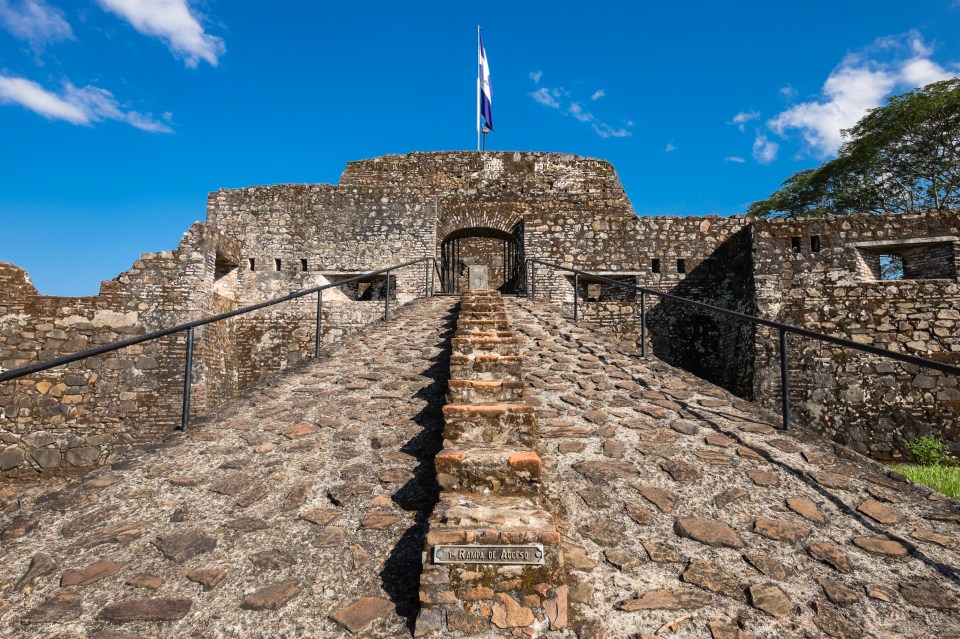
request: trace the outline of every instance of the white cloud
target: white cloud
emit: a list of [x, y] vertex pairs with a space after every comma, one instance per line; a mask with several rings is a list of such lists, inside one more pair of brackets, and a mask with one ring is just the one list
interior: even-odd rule
[[0, 104], [14, 104], [22, 106], [50, 120], [62, 120], [75, 125], [89, 125], [106, 120], [113, 120], [123, 122], [142, 130], [155, 133], [173, 133], [168, 125], [156, 120], [151, 115], [123, 109], [110, 91], [92, 86], [87, 86], [79, 88], [68, 82], [60, 95], [49, 91], [33, 81], [22, 78], [0, 74]]
[[773, 141], [769, 140], [767, 136], [761, 133], [758, 133], [753, 145], [753, 157], [758, 163], [766, 165], [771, 163], [776, 159], [779, 148], [779, 144]]
[[66, 20], [62, 11], [49, 5], [43, 0], [0, 0], [0, 25], [15, 37], [27, 42], [36, 55], [41, 54], [47, 44], [75, 38], [71, 26]]
[[784, 99], [788, 100], [792, 100], [796, 98], [798, 94], [798, 92], [791, 84], [787, 84], [779, 89], [778, 91]]
[[538, 70], [537, 71], [533, 71], [528, 74], [530, 78], [535, 84], [539, 84], [542, 77], [542, 71]]
[[[616, 128], [598, 120], [593, 113], [585, 111], [579, 101], [573, 100], [569, 91], [562, 87], [552, 88], [542, 86], [535, 91], [528, 94], [538, 103], [549, 108], [560, 110], [564, 115], [568, 115], [582, 123], [590, 123], [594, 131], [602, 138], [621, 137], [628, 137], [633, 134], [626, 128], [634, 126], [632, 121], [626, 121], [626, 127]], [[569, 102], [564, 110], [561, 101], [565, 103]]]
[[221, 38], [206, 33], [200, 23], [203, 16], [189, 8], [187, 0], [97, 0], [100, 6], [105, 10], [113, 13], [127, 21], [142, 34], [161, 39], [174, 54], [182, 58], [188, 67], [195, 68], [202, 59], [213, 66], [217, 65], [219, 57], [226, 52], [225, 42]]
[[595, 101], [605, 96], [606, 95], [604, 89], [600, 89], [596, 91], [591, 95], [591, 100]]
[[551, 90], [545, 87], [542, 87], [536, 91], [529, 94], [534, 100], [543, 105], [552, 108], [560, 108], [560, 104], [557, 99], [559, 96], [559, 92], [555, 89], [551, 91]]
[[568, 111], [574, 118], [582, 122], [589, 122], [595, 120], [594, 116], [590, 113], [583, 111], [581, 106], [577, 101], [570, 104]]
[[746, 162], [745, 158], [738, 156], [726, 156], [723, 161], [741, 164]]
[[592, 125], [595, 132], [602, 138], [608, 138], [612, 137], [617, 138], [629, 137], [633, 134], [625, 128], [614, 128], [605, 123], [595, 124]]
[[751, 110], [752, 111], [740, 112], [733, 117], [731, 123], [738, 125], [738, 129], [743, 133], [745, 130], [745, 124], [760, 117], [760, 112]]
[[672, 139], [667, 144], [664, 149], [665, 152], [670, 153], [676, 150], [677, 148]]
[[770, 129], [782, 137], [792, 130], [799, 131], [811, 152], [818, 157], [825, 158], [837, 152], [843, 140], [841, 130], [850, 128], [870, 110], [882, 105], [885, 98], [895, 92], [912, 89], [939, 80], [956, 76], [929, 58], [933, 51], [915, 31], [903, 35], [879, 39], [864, 51], [848, 55], [829, 75], [823, 86], [823, 98], [794, 105], [768, 122]]
[[50, 93], [34, 82], [21, 78], [0, 75], [0, 103], [7, 104], [18, 104], [48, 119], [55, 119], [64, 120], [73, 124], [90, 124], [89, 116], [78, 106], [57, 95]]

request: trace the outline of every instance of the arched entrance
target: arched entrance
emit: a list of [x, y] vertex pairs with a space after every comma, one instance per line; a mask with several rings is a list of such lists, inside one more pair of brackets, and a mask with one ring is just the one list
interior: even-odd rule
[[518, 229], [513, 233], [493, 228], [476, 227], [459, 229], [450, 233], [442, 240], [440, 248], [440, 270], [441, 288], [443, 293], [454, 294], [463, 291], [466, 287], [466, 274], [468, 265], [484, 265], [488, 267], [490, 286], [504, 293], [515, 293], [522, 267], [522, 225], [518, 225]]

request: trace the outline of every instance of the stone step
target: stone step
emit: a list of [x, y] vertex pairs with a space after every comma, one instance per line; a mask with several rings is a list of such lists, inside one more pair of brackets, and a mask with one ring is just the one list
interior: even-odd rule
[[521, 400], [523, 396], [523, 383], [518, 380], [492, 380], [450, 379], [448, 383], [448, 389], [446, 397], [447, 402], [453, 404], [467, 404], [497, 402], [515, 402]]
[[443, 490], [479, 493], [489, 492], [503, 494], [535, 494], [540, 490], [541, 466], [540, 456], [534, 451], [524, 446], [515, 446], [499, 444], [471, 444], [446, 442], [446, 446], [435, 458], [438, 480]]
[[463, 313], [491, 313], [496, 312], [505, 313], [505, 305], [501, 302], [494, 303], [484, 302], [470, 303], [461, 303], [460, 312]]
[[507, 321], [508, 319], [505, 310], [466, 311], [461, 309], [459, 316], [459, 319], [494, 319]]
[[467, 379], [517, 381], [522, 381], [522, 357], [518, 355], [502, 355], [487, 353], [479, 354], [453, 354], [450, 359], [450, 377], [463, 380]]
[[516, 333], [511, 330], [479, 330], [472, 328], [463, 327], [462, 322], [458, 322], [457, 329], [453, 336], [459, 338], [479, 339], [494, 338], [505, 339], [516, 338]]
[[455, 337], [451, 339], [453, 354], [469, 354], [477, 352], [493, 352], [500, 355], [520, 355], [521, 342], [515, 337], [506, 338], [492, 337]]
[[[548, 628], [563, 630], [567, 621], [567, 589], [560, 545], [560, 536], [549, 512], [543, 509], [536, 498], [509, 496], [447, 493], [442, 495], [431, 519], [420, 585], [421, 608], [415, 634], [419, 636], [430, 632], [492, 635], [497, 634], [518, 636], [517, 631], [532, 636], [541, 635]], [[540, 565], [497, 565], [488, 558], [508, 550], [494, 546], [520, 546], [511, 551], [533, 559], [538, 552], [543, 554]], [[465, 558], [475, 553], [489, 559], [483, 564], [457, 560], [444, 564], [438, 557], [438, 545], [464, 546]], [[447, 548], [448, 555], [458, 549]]]
[[445, 438], [460, 443], [468, 442], [477, 443], [518, 444], [531, 446], [536, 435], [536, 427], [533, 408], [526, 404], [447, 404], [443, 408]]
[[461, 317], [457, 323], [458, 330], [492, 330], [496, 331], [505, 330], [510, 330], [510, 325], [508, 320], [504, 319], [474, 319]]

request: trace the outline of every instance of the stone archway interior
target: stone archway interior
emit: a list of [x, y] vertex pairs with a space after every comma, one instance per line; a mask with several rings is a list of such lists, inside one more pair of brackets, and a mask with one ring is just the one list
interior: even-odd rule
[[512, 234], [498, 229], [477, 227], [461, 229], [450, 233], [442, 240], [440, 248], [441, 284], [443, 293], [458, 293], [466, 289], [467, 267], [471, 265], [483, 265], [488, 267], [490, 286], [504, 293], [514, 293], [522, 267], [521, 244], [516, 234]]

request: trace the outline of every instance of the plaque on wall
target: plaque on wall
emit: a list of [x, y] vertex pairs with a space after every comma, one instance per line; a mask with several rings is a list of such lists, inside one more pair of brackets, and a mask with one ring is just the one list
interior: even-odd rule
[[535, 544], [531, 545], [435, 545], [432, 554], [434, 563], [453, 564], [488, 564], [521, 565], [543, 565], [545, 555], [542, 545]]

